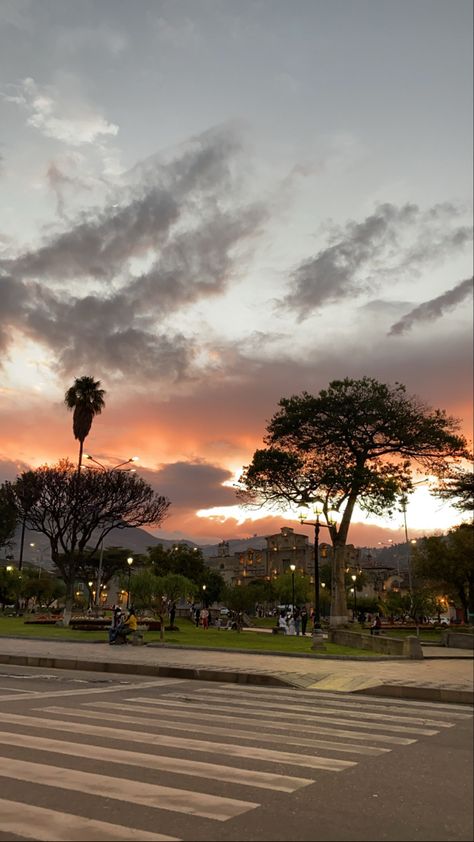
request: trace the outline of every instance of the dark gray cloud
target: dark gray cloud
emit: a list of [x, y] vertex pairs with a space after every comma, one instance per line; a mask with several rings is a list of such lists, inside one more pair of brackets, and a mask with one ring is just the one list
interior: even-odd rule
[[[162, 320], [198, 300], [223, 293], [232, 280], [239, 247], [254, 236], [265, 215], [263, 206], [239, 205], [239, 140], [231, 128], [222, 128], [192, 139], [171, 156], [151, 158], [129, 173], [129, 184], [120, 207], [116, 202], [99, 211], [91, 211], [38, 248], [0, 262], [0, 284], [6, 304], [0, 317], [0, 346], [5, 350], [15, 329], [53, 349], [61, 373], [70, 374], [93, 365], [118, 376], [132, 373], [141, 380], [152, 375], [178, 381], [187, 378], [195, 355], [194, 343], [175, 330], [165, 327]], [[62, 210], [63, 173], [53, 166], [47, 175]], [[138, 276], [131, 262], [143, 258], [148, 268]]]
[[144, 191], [142, 196], [135, 198], [120, 210], [110, 207], [78, 223], [72, 228], [55, 237], [43, 247], [20, 256], [14, 261], [2, 261], [0, 265], [19, 278], [40, 278], [46, 282], [56, 281], [61, 283], [86, 277], [104, 281], [112, 279], [125, 268], [125, 262], [135, 256], [144, 255], [149, 248], [160, 246], [168, 234], [170, 226], [179, 217], [179, 208], [175, 199], [168, 191], [155, 188]]
[[2, 458], [4, 459], [0, 459], [0, 484], [6, 481], [12, 482], [24, 471], [28, 470], [30, 466], [18, 460], [11, 460]]
[[181, 461], [173, 463], [169, 463], [154, 471], [140, 468], [140, 475], [149, 483], [172, 501], [173, 508], [188, 509], [195, 509], [234, 505], [236, 501], [235, 490], [221, 483], [232, 479], [232, 473], [225, 469], [203, 461], [188, 462]]
[[314, 256], [303, 261], [293, 272], [289, 292], [277, 306], [292, 309], [302, 320], [324, 305], [364, 294], [378, 288], [382, 279], [390, 279], [391, 283], [406, 273], [417, 274], [420, 268], [447, 257], [472, 239], [472, 230], [457, 221], [463, 210], [448, 203], [439, 204], [423, 212], [415, 204], [406, 204], [400, 207], [387, 203], [377, 206], [375, 212], [359, 223], [350, 220], [344, 227], [333, 228], [329, 244]]
[[473, 283], [472, 277], [462, 281], [436, 298], [429, 300], [414, 308], [391, 327], [388, 335], [400, 335], [406, 333], [415, 323], [419, 322], [432, 321], [441, 317], [445, 312], [450, 310], [472, 295]]

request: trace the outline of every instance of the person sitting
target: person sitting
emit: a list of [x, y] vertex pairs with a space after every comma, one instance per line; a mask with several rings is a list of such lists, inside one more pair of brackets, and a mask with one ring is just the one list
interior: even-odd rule
[[376, 635], [380, 634], [381, 626], [382, 626], [381, 619], [379, 614], [377, 614], [371, 626], [370, 631], [371, 635]]
[[138, 631], [138, 621], [134, 610], [131, 606], [127, 619], [118, 627], [116, 637], [116, 642], [121, 643], [127, 643], [127, 638]]
[[286, 619], [284, 612], [283, 611], [280, 615], [278, 623], [278, 627], [282, 630], [284, 634], [288, 634], [288, 627]]

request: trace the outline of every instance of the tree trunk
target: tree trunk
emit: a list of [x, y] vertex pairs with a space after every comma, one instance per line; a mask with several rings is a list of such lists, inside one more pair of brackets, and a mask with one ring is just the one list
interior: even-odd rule
[[66, 592], [65, 605], [63, 613], [63, 619], [61, 624], [64, 628], [69, 626], [72, 614], [72, 610], [74, 595], [74, 582], [70, 583], [66, 583]]
[[80, 475], [81, 468], [82, 464], [82, 460], [83, 450], [84, 440], [82, 439], [81, 438], [79, 446], [78, 467], [78, 475]]

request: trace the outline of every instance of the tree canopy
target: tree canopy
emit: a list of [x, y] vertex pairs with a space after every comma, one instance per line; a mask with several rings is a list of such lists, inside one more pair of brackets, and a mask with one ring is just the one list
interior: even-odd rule
[[173, 573], [182, 575], [199, 585], [204, 582], [208, 568], [206, 566], [204, 562], [202, 552], [199, 548], [195, 548], [183, 543], [169, 548], [165, 548], [160, 544], [149, 548], [148, 553], [149, 558], [156, 575], [163, 576]]
[[167, 499], [155, 492], [144, 480], [133, 473], [117, 471], [77, 472], [74, 465], [68, 460], [62, 460], [55, 467], [43, 466], [34, 471], [25, 472], [9, 488], [9, 493], [19, 512], [29, 528], [47, 536], [51, 549], [51, 557], [66, 585], [67, 591], [65, 617], [72, 604], [74, 584], [84, 564], [95, 555], [101, 543], [111, 530], [161, 524], [167, 513], [170, 503]]
[[435, 492], [437, 496], [451, 503], [453, 507], [462, 512], [474, 512], [474, 471], [461, 467], [455, 467], [443, 478], [438, 488]]
[[[241, 480], [242, 490], [238, 495], [244, 505], [312, 506], [319, 498], [323, 505], [323, 512], [334, 549], [331, 620], [333, 626], [346, 623], [347, 611], [344, 583], [344, 550], [356, 502], [362, 509], [375, 514], [389, 513], [403, 495], [412, 489], [416, 470], [443, 477], [455, 460], [466, 456], [466, 441], [458, 432], [459, 422], [442, 411], [428, 407], [418, 397], [408, 396], [403, 384], [387, 385], [368, 377], [333, 381], [315, 397], [307, 393], [279, 400], [279, 409], [268, 425], [264, 448], [256, 451], [250, 465], [245, 467]], [[336, 509], [340, 517], [339, 522], [331, 525], [328, 518], [329, 509]]]
[[465, 621], [469, 623], [469, 615], [474, 613], [474, 526], [470, 524], [462, 524], [448, 532], [447, 536], [431, 536], [418, 541], [413, 551], [415, 573], [426, 581], [444, 588], [447, 594], [460, 600], [464, 610]]

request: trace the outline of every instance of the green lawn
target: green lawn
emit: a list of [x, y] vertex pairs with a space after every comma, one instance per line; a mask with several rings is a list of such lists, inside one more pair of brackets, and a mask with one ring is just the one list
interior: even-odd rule
[[[187, 618], [178, 618], [179, 632], [165, 632], [165, 642], [177, 645], [229, 649], [257, 650], [278, 653], [311, 654], [311, 636], [302, 637], [266, 634], [253, 631], [244, 631], [240, 633], [233, 631], [219, 631], [213, 628], [206, 630], [197, 627]], [[0, 617], [0, 636], [9, 635], [17, 637], [83, 641], [108, 641], [107, 631], [82, 631], [64, 628], [52, 625], [26, 625], [22, 617]], [[328, 655], [340, 655], [352, 657], [377, 657], [377, 653], [363, 652], [352, 647], [326, 643], [324, 652]], [[146, 632], [145, 639], [148, 643], [160, 642], [160, 632]]]

